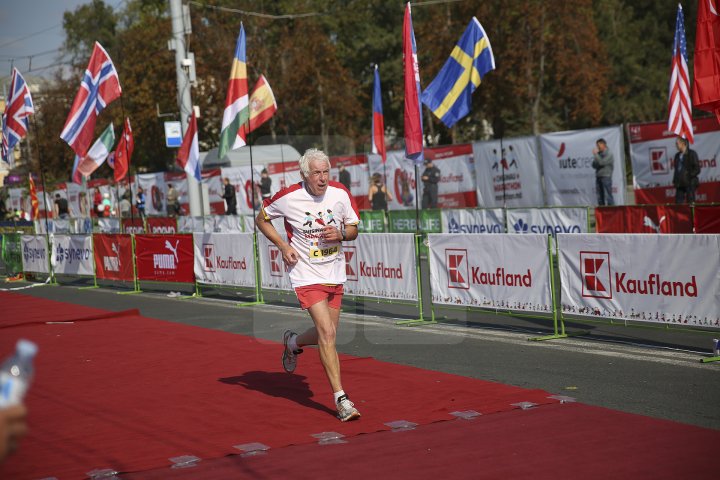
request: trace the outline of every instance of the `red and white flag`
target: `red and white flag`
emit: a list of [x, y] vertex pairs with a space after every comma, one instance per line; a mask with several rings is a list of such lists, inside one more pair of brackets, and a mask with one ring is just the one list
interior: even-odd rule
[[720, 0], [699, 0], [698, 8], [694, 63], [693, 102], [696, 108], [714, 113], [720, 123]]
[[193, 112], [176, 159], [179, 166], [183, 168], [187, 174], [193, 176], [199, 183], [201, 180], [198, 138], [197, 123], [194, 111]]
[[687, 47], [684, 26], [684, 19], [682, 6], [678, 5], [675, 34], [673, 48], [673, 53], [668, 105], [669, 110], [668, 125], [668, 130], [684, 138], [693, 143], [692, 105], [689, 90], [689, 75], [687, 63]]
[[134, 148], [134, 140], [131, 125], [128, 117], [126, 118], [122, 135], [115, 150], [111, 155], [112, 159], [112, 164], [111, 166], [114, 170], [114, 178], [116, 182], [120, 181], [128, 174], [130, 162]]

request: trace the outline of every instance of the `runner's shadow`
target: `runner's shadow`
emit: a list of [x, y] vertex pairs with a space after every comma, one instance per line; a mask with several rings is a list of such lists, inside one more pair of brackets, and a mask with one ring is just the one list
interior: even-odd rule
[[317, 402], [312, 399], [314, 395], [310, 389], [305, 376], [280, 372], [249, 371], [239, 376], [220, 378], [219, 381], [226, 384], [243, 386], [247, 389], [257, 391], [273, 397], [284, 398], [295, 402], [303, 406], [315, 409], [335, 416], [338, 413], [324, 405]]

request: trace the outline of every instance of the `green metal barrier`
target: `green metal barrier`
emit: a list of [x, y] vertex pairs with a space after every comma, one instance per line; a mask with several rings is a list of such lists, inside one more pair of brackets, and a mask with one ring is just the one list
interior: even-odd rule
[[3, 262], [5, 266], [7, 275], [16, 274], [22, 272], [22, 257], [21, 234], [15, 233], [4, 233], [2, 236], [2, 249], [1, 253]]

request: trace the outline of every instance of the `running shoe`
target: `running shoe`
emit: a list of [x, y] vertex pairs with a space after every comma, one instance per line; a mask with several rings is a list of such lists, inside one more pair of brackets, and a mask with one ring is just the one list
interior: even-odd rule
[[298, 348], [297, 350], [293, 351], [289, 350], [288, 344], [290, 340], [293, 336], [297, 336], [297, 333], [293, 332], [290, 330], [285, 330], [283, 337], [283, 341], [284, 347], [282, 357], [282, 363], [283, 367], [286, 372], [291, 373], [296, 369], [297, 363], [297, 356], [304, 351]]
[[350, 401], [346, 394], [338, 398], [337, 405], [338, 418], [343, 422], [345, 422], [357, 419], [362, 415], [359, 412], [354, 406], [353, 402]]

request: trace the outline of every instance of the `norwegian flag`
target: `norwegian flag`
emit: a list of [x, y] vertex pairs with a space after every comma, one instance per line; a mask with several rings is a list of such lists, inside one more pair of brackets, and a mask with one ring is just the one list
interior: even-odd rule
[[34, 109], [32, 100], [28, 86], [21, 74], [16, 68], [13, 68], [9, 94], [8, 93], [7, 107], [2, 117], [2, 159], [11, 166], [14, 166], [13, 151], [18, 142], [28, 134], [28, 116], [34, 113]]
[[104, 108], [121, 95], [121, 89], [117, 72], [112, 61], [102, 46], [96, 42], [88, 65], [66, 121], [64, 128], [60, 136], [80, 157], [85, 157], [92, 142], [96, 120]]
[[691, 143], [694, 143], [692, 117], [692, 103], [689, 91], [689, 73], [687, 63], [687, 47], [684, 26], [684, 17], [682, 8], [679, 3], [677, 12], [671, 75], [669, 87], [669, 105], [668, 130], [686, 139]]

